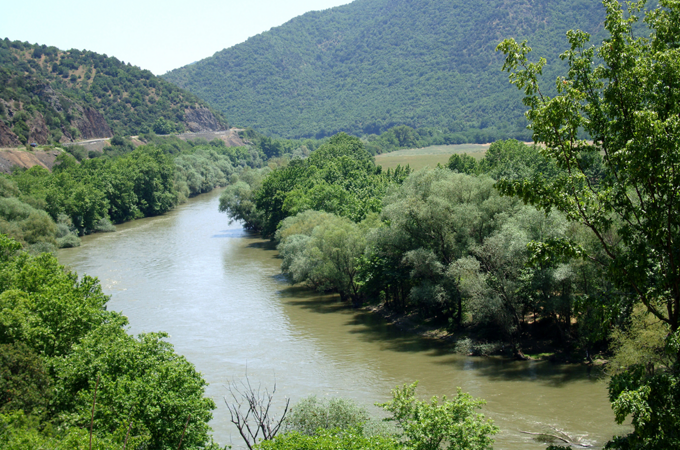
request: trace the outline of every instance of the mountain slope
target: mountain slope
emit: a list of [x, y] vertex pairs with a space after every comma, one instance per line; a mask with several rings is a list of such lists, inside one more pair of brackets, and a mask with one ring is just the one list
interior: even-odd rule
[[0, 41], [0, 146], [15, 146], [28, 142], [43, 144], [113, 136], [113, 134], [132, 135], [155, 130], [159, 133], [189, 131], [213, 131], [226, 129], [228, 125], [224, 118], [209, 108], [205, 102], [145, 70], [123, 63], [115, 58], [79, 50], [61, 51], [54, 47], [35, 45], [5, 39]]
[[496, 45], [505, 37], [528, 38], [539, 55], [549, 55], [548, 77], [560, 66], [557, 56], [566, 46], [564, 35], [569, 28], [581, 28], [589, 32], [602, 33], [603, 5], [593, 0], [493, 0], [486, 2], [472, 2], [464, 0], [357, 0], [351, 4], [320, 12], [311, 12], [197, 63], [167, 73], [164, 78], [194, 93], [219, 108], [235, 123], [248, 125], [263, 132], [288, 138], [324, 136], [340, 131], [356, 134], [379, 133], [395, 125], [405, 124], [415, 128], [435, 127], [453, 132], [493, 128], [506, 135], [522, 134], [525, 126], [520, 96], [501, 71], [502, 59], [495, 51]]

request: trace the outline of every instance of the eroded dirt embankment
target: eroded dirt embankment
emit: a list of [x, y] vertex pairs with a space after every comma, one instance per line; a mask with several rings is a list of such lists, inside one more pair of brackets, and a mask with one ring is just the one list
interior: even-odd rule
[[57, 157], [62, 152], [59, 150], [54, 150], [40, 151], [42, 150], [31, 151], [16, 149], [0, 149], [0, 173], [11, 173], [13, 167], [17, 166], [24, 168], [29, 168], [38, 165], [47, 169], [51, 170]]
[[[22, 147], [19, 148], [0, 148], [0, 173], [11, 173], [13, 167], [29, 168], [38, 165], [47, 169], [51, 170], [54, 165], [56, 157], [62, 152], [56, 149], [46, 150], [26, 150]], [[242, 146], [247, 145], [237, 133], [242, 130], [233, 128], [225, 131], [212, 131], [192, 133], [185, 133], [177, 135], [180, 139], [189, 140], [203, 139], [210, 141], [217, 139], [222, 140], [227, 147]], [[85, 148], [86, 151], [92, 151], [103, 152], [104, 147], [110, 145], [110, 138], [101, 138], [69, 143], [69, 145], [79, 145]], [[136, 147], [145, 143], [136, 136], [132, 136], [132, 143]]]
[[221, 131], [213, 131], [190, 133], [185, 133], [177, 135], [180, 139], [193, 141], [194, 140], [202, 138], [210, 142], [215, 139], [218, 139], [223, 141], [227, 147], [237, 147], [246, 145], [237, 132], [244, 130], [235, 128], [230, 128], [232, 129]]

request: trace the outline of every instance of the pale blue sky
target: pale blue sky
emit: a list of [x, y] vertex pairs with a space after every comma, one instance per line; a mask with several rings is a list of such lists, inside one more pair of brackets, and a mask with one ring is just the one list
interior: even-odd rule
[[61, 49], [85, 49], [112, 56], [160, 75], [170, 70], [210, 56], [216, 52], [244, 41], [248, 38], [282, 24], [297, 16], [313, 10], [322, 10], [348, 3], [352, 0], [111, 0], [105, 2], [98, 0], [0, 0], [0, 39], [18, 40], [55, 46]]

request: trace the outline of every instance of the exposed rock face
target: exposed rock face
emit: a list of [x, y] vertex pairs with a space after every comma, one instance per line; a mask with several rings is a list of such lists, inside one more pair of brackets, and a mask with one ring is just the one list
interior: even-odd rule
[[13, 106], [13, 102], [7, 101], [3, 99], [0, 98], [0, 111], [4, 110], [7, 117], [7, 118], [11, 119], [14, 115], [16, 112], [14, 107]]
[[49, 132], [47, 128], [45, 120], [41, 113], [35, 112], [34, 116], [28, 121], [29, 131], [29, 135], [28, 142], [32, 143], [34, 142], [43, 145], [48, 144], [49, 140]]
[[22, 145], [18, 138], [16, 134], [12, 132], [8, 126], [0, 119], [0, 147], [16, 147]]
[[44, 83], [36, 88], [36, 93], [40, 98], [42, 100], [49, 104], [56, 112], [62, 113], [63, 109], [59, 94], [47, 83]]
[[[67, 107], [75, 118], [71, 121], [71, 125], [78, 129], [83, 139], [104, 138], [113, 136], [112, 130], [102, 115], [92, 108], [88, 107], [84, 108], [80, 105], [66, 101]], [[60, 113], [64, 112], [64, 104], [59, 95], [51, 86], [45, 84], [41, 86], [39, 93], [42, 100], [46, 102], [55, 110]], [[66, 129], [61, 129], [65, 137], [60, 140], [69, 142], [75, 139]]]
[[[71, 122], [71, 125], [79, 130], [82, 139], [106, 138], [114, 136], [112, 130], [102, 115], [92, 108], [88, 107], [84, 108], [80, 105], [69, 100], [65, 99], [48, 84], [43, 84], [36, 90], [39, 97], [48, 104], [56, 111], [60, 113], [65, 112], [64, 108], [68, 109], [70, 113], [74, 118]], [[62, 127], [63, 136], [60, 142], [71, 142], [77, 138], [70, 134], [66, 127]], [[37, 140], [33, 140], [38, 143], [48, 143]]]
[[193, 132], [220, 131], [224, 129], [213, 114], [206, 108], [185, 109], [185, 118], [186, 124], [190, 131]]
[[113, 133], [110, 127], [102, 115], [95, 110], [89, 107], [85, 109], [79, 106], [75, 107], [81, 112], [80, 116], [72, 121], [72, 125], [76, 127], [80, 132], [83, 139], [105, 138], [112, 137]]

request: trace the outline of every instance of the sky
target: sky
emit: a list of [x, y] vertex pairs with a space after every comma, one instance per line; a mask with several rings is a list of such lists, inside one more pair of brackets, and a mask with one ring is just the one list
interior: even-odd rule
[[213, 55], [217, 51], [233, 46], [309, 11], [322, 10], [349, 3], [351, 0], [103, 0], [0, 0], [0, 38], [55, 46], [63, 50], [74, 48], [108, 55], [148, 70], [158, 75]]

